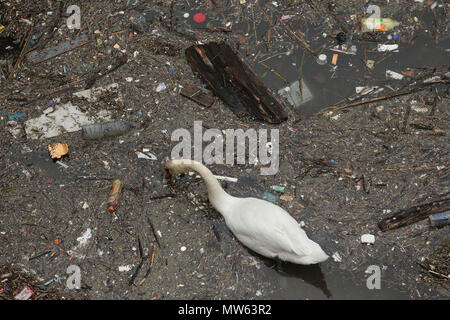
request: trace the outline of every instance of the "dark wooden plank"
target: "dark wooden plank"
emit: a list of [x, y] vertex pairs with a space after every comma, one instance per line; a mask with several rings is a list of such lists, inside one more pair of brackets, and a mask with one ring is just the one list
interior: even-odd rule
[[409, 225], [427, 218], [430, 215], [447, 211], [450, 209], [450, 199], [443, 199], [436, 201], [416, 206], [403, 210], [402, 210], [383, 220], [378, 223], [379, 228], [383, 231], [387, 231]]
[[88, 43], [92, 42], [87, 35], [80, 35], [80, 36], [70, 41], [66, 41], [54, 47], [46, 48], [39, 50], [33, 51], [27, 54], [28, 61], [32, 63], [32, 64], [36, 64], [41, 62], [46, 61], [62, 54], [76, 49]]
[[213, 94], [212, 94], [207, 90], [201, 87], [188, 84], [183, 87], [183, 88], [180, 93], [182, 95], [206, 107], [210, 107], [214, 102], [215, 99]]
[[186, 49], [185, 53], [188, 61], [193, 68], [209, 86], [216, 96], [222, 99], [235, 114], [239, 117], [251, 114], [259, 119], [273, 124], [280, 123], [288, 118], [288, 114], [280, 103], [278, 102], [270, 91], [245, 63], [242, 62], [228, 45], [224, 43], [213, 42], [203, 45], [195, 45]]

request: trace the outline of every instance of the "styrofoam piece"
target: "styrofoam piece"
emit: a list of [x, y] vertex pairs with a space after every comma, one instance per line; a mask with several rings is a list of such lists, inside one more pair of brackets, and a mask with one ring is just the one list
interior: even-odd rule
[[95, 118], [87, 115], [69, 101], [69, 102], [63, 105], [59, 105], [55, 106], [55, 110], [51, 113], [43, 114], [39, 117], [30, 119], [25, 122], [25, 131], [29, 139], [48, 138], [55, 137], [67, 132], [74, 132], [82, 129], [80, 127], [95, 123], [100, 120], [110, 120], [110, 115], [108, 111], [104, 110], [97, 112]]

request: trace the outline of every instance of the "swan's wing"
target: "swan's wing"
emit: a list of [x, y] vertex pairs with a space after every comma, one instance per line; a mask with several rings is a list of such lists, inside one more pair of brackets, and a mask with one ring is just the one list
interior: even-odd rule
[[275, 255], [285, 252], [305, 256], [311, 254], [311, 249], [309, 245], [311, 241], [293, 218], [283, 209], [269, 202], [260, 199], [252, 198], [243, 198], [234, 209], [234, 214], [227, 220], [227, 224], [231, 230], [239, 240], [256, 252], [260, 252], [264, 250], [268, 253]]

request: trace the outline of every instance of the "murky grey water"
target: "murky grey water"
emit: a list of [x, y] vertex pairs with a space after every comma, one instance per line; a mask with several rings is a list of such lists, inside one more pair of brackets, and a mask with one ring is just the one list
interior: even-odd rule
[[[344, 44], [349, 48], [354, 44], [357, 50], [356, 55], [341, 53], [329, 49], [337, 45], [337, 41], [330, 43], [330, 39], [323, 37], [323, 27], [319, 28], [312, 24], [306, 24], [300, 15], [289, 20], [290, 26], [297, 26], [305, 35], [305, 39], [310, 39], [310, 45], [318, 54], [322, 53], [327, 56], [327, 64], [319, 65], [314, 57], [284, 35], [288, 41], [280, 41], [276, 34], [272, 31], [269, 47], [266, 41], [270, 25], [266, 20], [256, 24], [242, 16], [240, 22], [229, 25], [235, 35], [248, 39], [248, 42], [240, 46], [240, 56], [274, 93], [287, 86], [286, 81], [290, 84], [298, 80], [302, 69], [302, 80], [313, 96], [311, 100], [301, 105], [297, 110], [300, 114], [312, 114], [327, 106], [332, 105], [344, 100], [348, 97], [356, 94], [355, 87], [389, 85], [391, 89], [385, 89], [384, 94], [390, 93], [409, 82], [406, 77], [401, 81], [386, 80], [386, 69], [399, 73], [409, 68], [433, 70], [447, 64], [450, 59], [450, 36], [441, 34], [437, 45], [432, 36], [430, 30], [422, 30], [417, 33], [394, 39], [395, 31], [379, 33], [382, 42], [372, 42], [352, 41], [349, 36]], [[175, 6], [175, 14], [177, 26], [181, 32], [189, 33], [193, 30], [201, 31], [215, 27], [222, 27], [229, 22], [236, 21], [236, 17], [226, 16], [233, 9], [214, 9], [215, 7], [193, 9], [182, 2], [179, 6]], [[377, 52], [377, 43], [399, 45], [398, 52]], [[432, 26], [433, 13], [430, 10], [420, 17], [427, 26]], [[196, 13], [204, 13], [207, 19], [202, 23], [196, 23], [193, 18]], [[372, 59], [375, 63], [375, 67], [370, 71], [363, 62]], [[336, 65], [331, 64], [333, 53], [338, 55]], [[248, 45], [250, 55], [245, 54]], [[183, 17], [186, 13], [190, 14], [188, 18]], [[273, 22], [278, 17], [274, 13]]]
[[334, 266], [331, 258], [323, 265], [301, 266], [290, 264], [284, 267], [283, 271], [271, 270], [271, 275], [278, 284], [281, 290], [274, 294], [274, 298], [279, 299], [409, 299], [408, 293], [387, 287], [382, 281], [380, 289], [368, 289], [366, 283], [368, 275], [361, 274], [359, 282], [348, 280], [348, 275]]

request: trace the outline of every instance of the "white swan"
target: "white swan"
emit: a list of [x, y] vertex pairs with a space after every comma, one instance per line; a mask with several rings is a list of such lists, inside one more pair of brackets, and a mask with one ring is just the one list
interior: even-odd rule
[[196, 171], [203, 179], [207, 187], [209, 200], [215, 209], [221, 213], [227, 225], [240, 242], [252, 250], [264, 256], [294, 263], [306, 265], [324, 262], [329, 257], [318, 244], [308, 238], [305, 232], [293, 218], [282, 208], [267, 201], [255, 198], [242, 198], [234, 197], [226, 193], [208, 168], [195, 160], [171, 160], [165, 165], [171, 174], [176, 175], [190, 171]]

